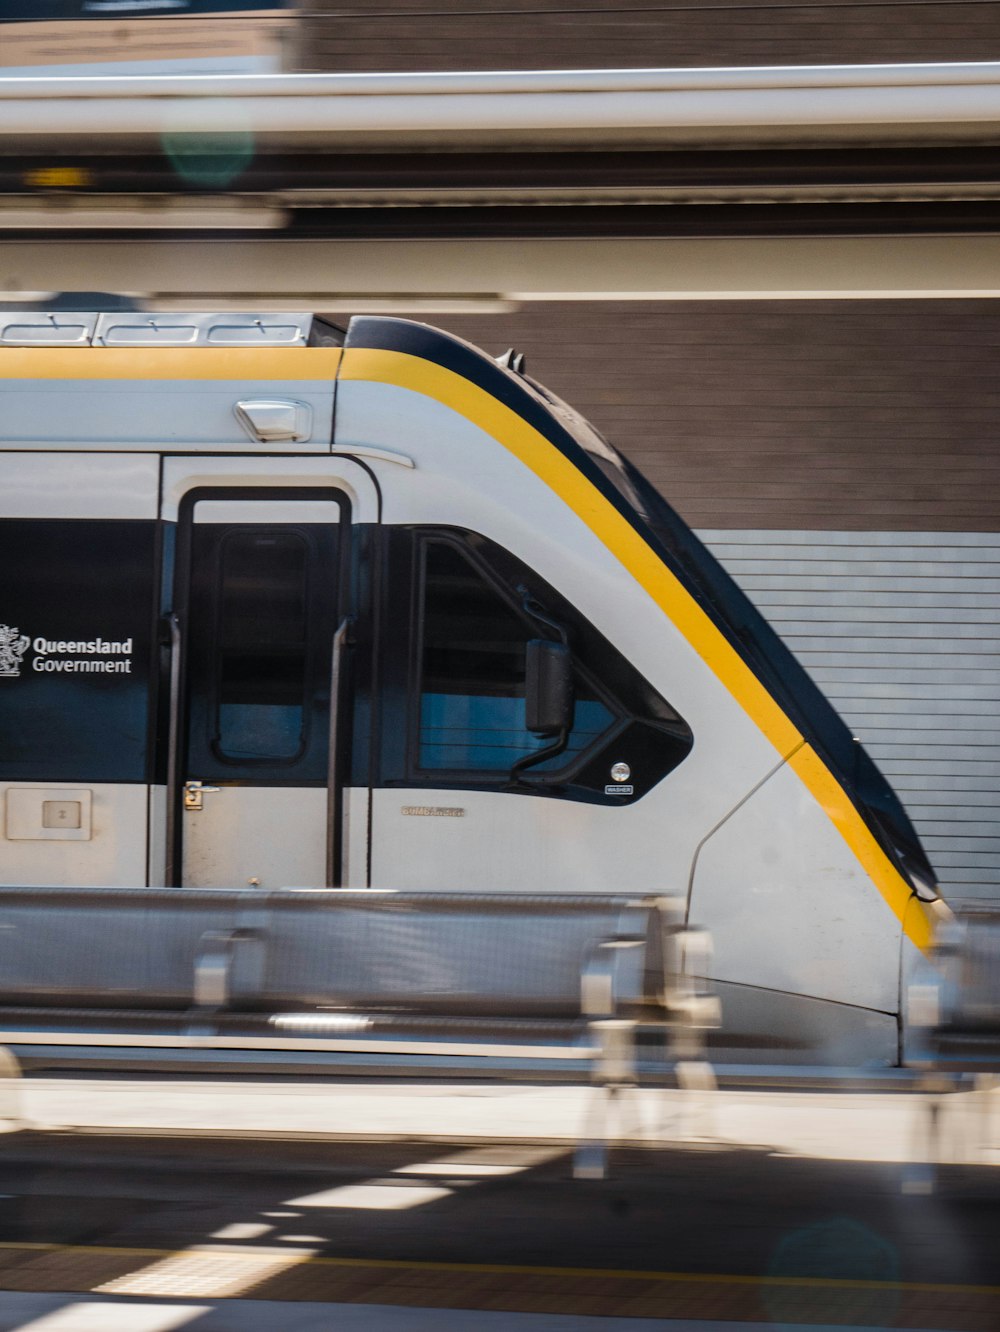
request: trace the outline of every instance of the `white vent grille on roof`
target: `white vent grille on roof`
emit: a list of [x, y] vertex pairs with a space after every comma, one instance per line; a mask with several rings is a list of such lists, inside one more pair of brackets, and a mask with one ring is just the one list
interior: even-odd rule
[[86, 346], [90, 344], [97, 322], [98, 315], [89, 313], [28, 312], [0, 313], [0, 345], [19, 346]]
[[179, 314], [132, 311], [104, 313], [18, 311], [0, 313], [0, 346], [86, 346], [127, 347], [144, 346], [286, 347], [307, 345], [313, 321], [312, 314], [278, 313], [261, 316], [236, 312]]
[[189, 314], [175, 315], [144, 312], [103, 313], [99, 318], [94, 338], [95, 345], [116, 346], [300, 346], [306, 344], [312, 320], [312, 315], [292, 314], [276, 314], [265, 316], [234, 314]]

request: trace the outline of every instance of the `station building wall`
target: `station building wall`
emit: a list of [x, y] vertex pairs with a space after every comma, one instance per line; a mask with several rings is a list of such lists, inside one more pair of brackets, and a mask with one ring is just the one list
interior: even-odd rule
[[291, 62], [304, 71], [371, 71], [666, 67], [921, 62], [992, 60], [1000, 57], [1000, 32], [994, 6], [975, 0], [860, 0], [822, 4], [791, 0], [778, 5], [752, 0], [700, 0], [680, 4], [610, 0], [573, 0], [572, 6], [553, 0], [507, 0], [502, 4], [477, 4], [472, 0], [382, 0], [369, 7], [334, 8], [327, 0], [299, 0], [300, 25]]
[[577, 407], [640, 467], [715, 552], [827, 693], [902, 796], [951, 900], [1000, 900], [1000, 379], [995, 368], [1000, 344], [1000, 305], [992, 301], [573, 303], [529, 306], [511, 314], [427, 318], [498, 355], [511, 345], [526, 353], [528, 372]]

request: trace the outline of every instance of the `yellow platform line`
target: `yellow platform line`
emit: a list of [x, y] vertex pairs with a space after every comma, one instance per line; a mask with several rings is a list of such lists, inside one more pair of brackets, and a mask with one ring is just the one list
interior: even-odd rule
[[[744, 1274], [671, 1272], [640, 1269], [615, 1269], [456, 1262], [446, 1261], [311, 1256], [302, 1258], [301, 1266], [467, 1273], [648, 1281], [668, 1283], [873, 1290], [891, 1290], [907, 1293], [985, 1295], [1000, 1295], [1000, 1286], [989, 1286], [844, 1278], [799, 1277]], [[0, 1243], [0, 1251], [95, 1254], [107, 1256], [164, 1259], [195, 1256], [225, 1248], [227, 1257], [255, 1260], [261, 1256], [261, 1249], [250, 1247], [239, 1249], [207, 1240], [202, 1244], [196, 1244], [180, 1249], [6, 1241]]]

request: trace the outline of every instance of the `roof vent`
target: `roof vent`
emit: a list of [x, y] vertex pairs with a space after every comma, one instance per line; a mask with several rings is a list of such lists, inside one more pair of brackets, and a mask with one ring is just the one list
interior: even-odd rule
[[313, 316], [298, 314], [276, 314], [264, 316], [237, 313], [219, 314], [206, 313], [178, 314], [127, 311], [101, 314], [94, 337], [94, 345], [113, 346], [237, 346], [244, 347], [305, 346]]
[[55, 313], [36, 311], [20, 311], [0, 315], [0, 345], [32, 347], [88, 346], [97, 321], [96, 314]]

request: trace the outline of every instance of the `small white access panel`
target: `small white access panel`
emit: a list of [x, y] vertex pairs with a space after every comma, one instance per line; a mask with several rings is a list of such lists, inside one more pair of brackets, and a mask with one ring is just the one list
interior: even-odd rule
[[8, 840], [52, 841], [88, 841], [92, 835], [92, 792], [88, 789], [56, 789], [44, 787], [10, 787], [6, 794], [6, 836]]

